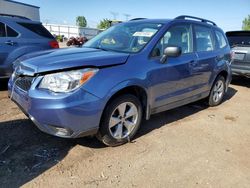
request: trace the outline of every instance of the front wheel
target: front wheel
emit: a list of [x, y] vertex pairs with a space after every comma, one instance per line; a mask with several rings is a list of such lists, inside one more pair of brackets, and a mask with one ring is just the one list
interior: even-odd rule
[[142, 107], [141, 103], [138, 98], [133, 95], [126, 94], [128, 95], [123, 95], [116, 98], [108, 104], [104, 112], [102, 120], [99, 131], [97, 135], [98, 139], [108, 146], [117, 146], [125, 143], [131, 140], [134, 136], [139, 128], [141, 122], [142, 116]]
[[222, 101], [224, 97], [225, 93], [226, 86], [225, 82], [225, 78], [223, 76], [219, 76], [215, 81], [213, 86], [210, 92], [209, 99], [209, 106], [215, 106], [219, 105]]

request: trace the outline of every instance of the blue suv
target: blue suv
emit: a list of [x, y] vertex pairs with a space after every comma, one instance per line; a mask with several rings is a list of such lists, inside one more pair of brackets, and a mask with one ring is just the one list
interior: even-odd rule
[[18, 59], [15, 63], [15, 70], [9, 82], [9, 95], [40, 130], [59, 137], [74, 138], [90, 135], [95, 135], [105, 144], [109, 146], [116, 146], [127, 142], [133, 138], [140, 126], [142, 118], [149, 119], [151, 115], [193, 102], [207, 97], [209, 106], [219, 105], [222, 101], [231, 79], [231, 71], [230, 67], [231, 57], [228, 42], [222, 30], [213, 22], [199, 18], [187, 16], [180, 16], [174, 19], [138, 19], [115, 25], [89, 41], [81, 48], [74, 48], [46, 51], [28, 54]]
[[32, 52], [41, 50], [45, 50], [53, 48], [57, 48], [59, 47], [57, 42], [51, 34], [44, 28], [40, 22], [32, 21], [24, 17], [12, 15], [0, 14], [0, 78], [9, 78], [13, 71], [12, 63], [18, 58], [25, 54]]

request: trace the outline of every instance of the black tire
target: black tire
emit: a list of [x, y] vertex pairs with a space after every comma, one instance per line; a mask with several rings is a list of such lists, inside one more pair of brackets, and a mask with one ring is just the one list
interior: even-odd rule
[[[96, 136], [103, 143], [108, 146], [118, 146], [128, 142], [132, 139], [138, 130], [140, 126], [142, 118], [142, 106], [140, 101], [134, 95], [126, 94], [127, 95], [123, 95], [119, 96], [109, 103], [105, 109], [101, 121], [99, 130]], [[137, 120], [134, 127], [130, 133], [130, 134], [123, 138], [117, 139], [119, 138], [115, 138], [112, 134], [111, 128], [109, 126], [111, 117], [115, 112], [119, 106], [119, 105], [123, 104], [126, 103], [133, 104], [137, 109], [138, 115], [136, 119], [138, 119]], [[126, 128], [123, 124], [123, 129], [121, 130], [126, 130]], [[114, 128], [118, 128], [114, 126]]]
[[[213, 86], [210, 92], [210, 94], [208, 98], [208, 105], [212, 107], [215, 106], [220, 105], [223, 100], [225, 93], [226, 86], [225, 82], [225, 78], [222, 76], [218, 76], [214, 82]], [[218, 83], [221, 83], [223, 88], [221, 91], [221, 97], [220, 95], [219, 99], [215, 100], [216, 97], [215, 96], [216, 92], [215, 91]]]

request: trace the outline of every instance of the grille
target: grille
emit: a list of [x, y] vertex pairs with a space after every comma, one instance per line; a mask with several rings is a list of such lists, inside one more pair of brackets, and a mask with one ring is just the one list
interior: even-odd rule
[[30, 77], [26, 76], [24, 77], [20, 77], [15, 80], [15, 85], [19, 88], [25, 91], [28, 91], [30, 88], [33, 81], [34, 77]]

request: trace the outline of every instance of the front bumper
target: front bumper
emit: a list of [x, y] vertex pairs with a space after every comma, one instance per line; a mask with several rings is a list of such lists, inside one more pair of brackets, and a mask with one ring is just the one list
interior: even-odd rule
[[235, 62], [231, 64], [231, 67], [233, 75], [238, 75], [250, 77], [250, 64], [249, 62], [239, 63]]
[[34, 123], [40, 130], [49, 134], [61, 137], [68, 138], [75, 138], [90, 135], [97, 133], [104, 105], [101, 99], [90, 93], [85, 91], [81, 88], [77, 90], [72, 93], [62, 94], [58, 94], [52, 93], [46, 90], [40, 90], [35, 87], [36, 83], [34, 82], [29, 91], [25, 91], [14, 85], [11, 78], [8, 84], [9, 92], [9, 96], [20, 108]]
[[233, 75], [245, 76], [250, 77], [250, 69], [246, 69], [232, 68], [232, 71]]

